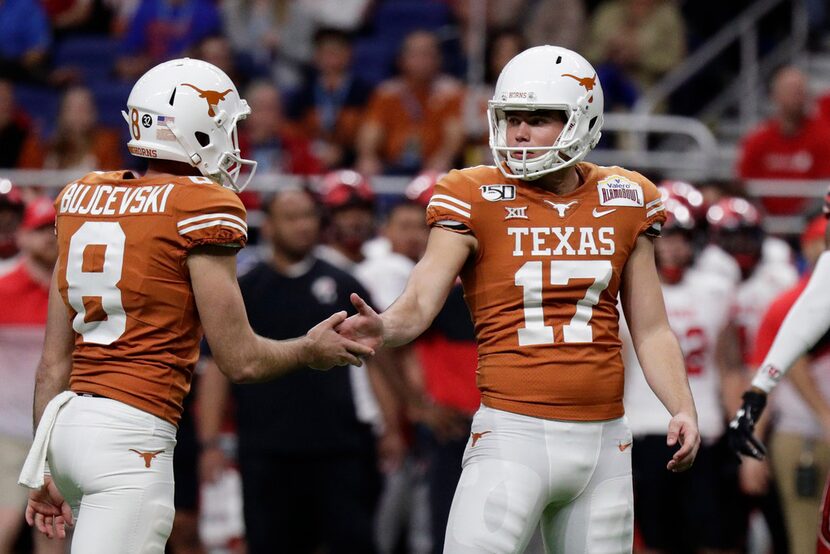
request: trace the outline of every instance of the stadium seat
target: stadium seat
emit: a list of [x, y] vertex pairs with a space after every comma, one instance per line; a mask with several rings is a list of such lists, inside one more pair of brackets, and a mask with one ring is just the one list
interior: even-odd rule
[[374, 16], [374, 32], [379, 35], [401, 38], [410, 32], [421, 29], [437, 30], [451, 22], [451, 16], [447, 3], [430, 0], [416, 1], [408, 0], [385, 1], [377, 7]]
[[354, 45], [352, 63], [355, 74], [371, 85], [376, 85], [394, 73], [394, 60], [398, 49], [400, 37], [393, 39], [383, 39], [379, 37], [370, 37], [357, 40]]
[[23, 84], [15, 84], [15, 103], [21, 107], [32, 120], [40, 136], [44, 138], [51, 136], [56, 123], [60, 99], [60, 92], [47, 87]]
[[126, 110], [128, 97], [132, 87], [132, 83], [125, 83], [114, 81], [109, 82], [91, 83], [91, 89], [95, 98], [98, 109], [99, 124], [111, 127], [120, 128], [124, 127], [124, 121], [120, 111]]
[[57, 43], [54, 52], [54, 67], [73, 67], [81, 72], [86, 84], [109, 80], [111, 76], [118, 52], [118, 40], [104, 35], [90, 35], [69, 37]]

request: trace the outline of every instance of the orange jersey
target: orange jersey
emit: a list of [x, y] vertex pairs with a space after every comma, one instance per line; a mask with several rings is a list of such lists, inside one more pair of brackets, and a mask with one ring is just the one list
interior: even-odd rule
[[239, 248], [248, 240], [244, 206], [233, 192], [202, 177], [159, 176], [133, 179], [129, 172], [92, 173], [65, 187], [56, 200], [59, 258], [57, 268], [59, 289], [76, 333], [70, 387], [72, 391], [98, 394], [120, 401], [176, 424], [181, 414], [183, 397], [188, 393], [202, 334], [186, 261], [188, 250], [200, 245], [215, 244]]
[[584, 184], [567, 195], [559, 196], [522, 181], [506, 179], [496, 167], [482, 166], [450, 173], [436, 185], [427, 213], [429, 224], [458, 232], [471, 232], [479, 241], [475, 262], [466, 265], [461, 275], [467, 302], [474, 320], [479, 353], [478, 382], [484, 404], [494, 408], [546, 419], [596, 421], [622, 417], [624, 374], [618, 330], [617, 298], [623, 269], [640, 234], [658, 235], [665, 216], [658, 189], [640, 174], [620, 168], [581, 163], [576, 166]]

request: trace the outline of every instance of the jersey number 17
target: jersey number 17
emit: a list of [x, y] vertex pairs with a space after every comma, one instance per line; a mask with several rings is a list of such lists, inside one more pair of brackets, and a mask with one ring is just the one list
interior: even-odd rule
[[[550, 284], [554, 286], [566, 286], [571, 279], [593, 279], [584, 296], [576, 302], [576, 310], [569, 323], [563, 326], [564, 343], [588, 343], [593, 341], [593, 330], [590, 324], [593, 308], [598, 302], [601, 294], [609, 285], [612, 275], [612, 266], [610, 260], [552, 260], [550, 264]], [[542, 261], [528, 261], [515, 273], [515, 285], [523, 288], [525, 326], [518, 330], [519, 346], [550, 344], [555, 343], [553, 326], [545, 325], [543, 306], [543, 290], [544, 286]]]

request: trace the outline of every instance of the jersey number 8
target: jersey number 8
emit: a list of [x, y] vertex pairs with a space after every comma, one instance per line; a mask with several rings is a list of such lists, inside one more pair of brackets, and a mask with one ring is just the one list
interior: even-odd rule
[[[77, 313], [72, 322], [73, 329], [83, 337], [84, 342], [107, 345], [114, 343], [126, 330], [126, 314], [123, 306], [121, 292], [117, 285], [121, 279], [126, 238], [120, 224], [116, 222], [85, 222], [71, 237], [67, 261], [66, 278], [68, 285], [68, 302]], [[84, 267], [85, 257], [92, 257], [94, 252], [88, 249], [95, 246], [103, 246], [103, 267], [99, 270], [91, 270]], [[88, 309], [94, 305], [95, 300], [99, 300], [101, 308], [106, 316], [103, 320], [87, 321]]]

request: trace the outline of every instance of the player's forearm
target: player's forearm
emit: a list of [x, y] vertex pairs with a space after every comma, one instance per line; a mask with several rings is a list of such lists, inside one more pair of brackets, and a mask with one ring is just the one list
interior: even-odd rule
[[36, 429], [39, 423], [45, 408], [50, 400], [63, 391], [68, 389], [69, 385], [69, 377], [71, 366], [71, 361], [50, 363], [41, 359], [36, 375], [33, 408], [33, 428]]
[[696, 418], [697, 414], [688, 381], [681, 351], [676, 338], [668, 326], [662, 329], [655, 330], [636, 344], [635, 348], [648, 384], [672, 416], [682, 412], [689, 414]]
[[807, 286], [789, 312], [777, 334], [771, 347], [752, 382], [753, 386], [765, 392], [769, 393], [783, 377], [796, 360], [800, 357], [820, 339], [830, 327], [830, 264], [830, 252], [825, 251], [820, 257]]
[[37, 370], [35, 380], [35, 391], [33, 405], [33, 422], [36, 429], [47, 403], [59, 393], [68, 389], [71, 370], [75, 336], [71, 323], [61, 297], [58, 284], [58, 275], [56, 270], [53, 274], [50, 287], [45, 337], [42, 354]]
[[473, 251], [473, 240], [469, 237], [438, 229], [432, 229], [426, 253], [412, 271], [404, 291], [401, 295], [381, 316], [384, 328], [383, 335], [384, 345], [392, 347], [400, 346], [412, 341], [426, 330], [444, 305], [451, 289], [464, 263]]
[[222, 374], [214, 361], [210, 358], [203, 360], [203, 371], [198, 381], [195, 394], [198, 418], [197, 423], [197, 432], [200, 444], [204, 447], [216, 445], [220, 433], [226, 407], [229, 387], [227, 378]]
[[715, 361], [719, 372], [721, 384], [721, 402], [727, 414], [735, 414], [740, 407], [742, 394], [748, 385], [748, 376], [744, 368], [737, 327], [732, 322], [723, 328], [718, 335], [715, 350]]
[[428, 328], [443, 306], [455, 279], [455, 274], [451, 271], [441, 275], [431, 259], [420, 261], [413, 271], [404, 292], [381, 316], [384, 327], [383, 340], [385, 346], [396, 347], [409, 343], [420, 335]]
[[405, 292], [387, 311], [381, 314], [384, 327], [383, 344], [388, 347], [397, 347], [408, 343], [415, 339], [427, 329], [437, 313], [425, 306], [423, 302], [419, 301], [417, 293], [413, 292]]
[[231, 381], [238, 383], [251, 383], [267, 381], [310, 364], [311, 360], [309, 340], [305, 337], [278, 341], [265, 338], [254, 334], [247, 342], [248, 347], [238, 347], [239, 355], [231, 359], [224, 357], [216, 356], [219, 367]]

